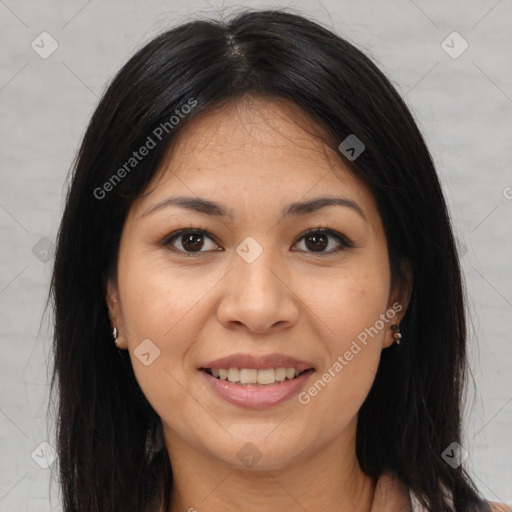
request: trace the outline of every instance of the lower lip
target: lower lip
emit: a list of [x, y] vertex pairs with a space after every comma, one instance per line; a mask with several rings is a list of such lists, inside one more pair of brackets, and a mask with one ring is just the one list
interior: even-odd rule
[[278, 382], [272, 385], [262, 386], [241, 385], [218, 379], [212, 376], [203, 370], [200, 370], [207, 382], [218, 395], [225, 400], [230, 403], [241, 407], [255, 409], [265, 409], [283, 403], [299, 393], [308, 378], [315, 372], [311, 369], [305, 372], [295, 379]]

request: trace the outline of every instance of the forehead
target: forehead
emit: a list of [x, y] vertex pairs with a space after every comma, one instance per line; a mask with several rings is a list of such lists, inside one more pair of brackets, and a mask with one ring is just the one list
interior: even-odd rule
[[171, 193], [183, 193], [205, 197], [225, 198], [224, 202], [229, 207], [234, 206], [233, 198], [243, 198], [246, 206], [251, 198], [267, 205], [300, 200], [309, 196], [339, 192], [356, 200], [372, 217], [375, 207], [370, 189], [346, 167], [339, 154], [325, 142], [327, 136], [323, 130], [312, 122], [297, 106], [284, 100], [257, 98], [244, 98], [203, 114], [189, 123], [172, 143], [166, 157], [143, 199], [144, 205], [162, 200]]

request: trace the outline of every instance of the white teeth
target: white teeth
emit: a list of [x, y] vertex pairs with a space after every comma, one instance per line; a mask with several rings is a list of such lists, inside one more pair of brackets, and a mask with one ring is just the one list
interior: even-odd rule
[[279, 382], [284, 381], [286, 377], [286, 368], [277, 368], [275, 371], [275, 380]]
[[256, 369], [241, 369], [239, 373], [240, 373], [240, 377], [239, 379], [242, 384], [255, 384], [257, 381], [258, 370]]
[[281, 382], [287, 379], [291, 380], [301, 373], [293, 368], [287, 368], [279, 367], [281, 368], [260, 369], [262, 370], [252, 369], [240, 369], [236, 368], [222, 369], [211, 369], [211, 372], [214, 377], [234, 383], [239, 383], [243, 385], [252, 384], [267, 385], [271, 385], [276, 382]]
[[227, 379], [231, 382], [235, 383], [239, 381], [240, 380], [239, 375], [239, 370], [236, 368], [229, 368], [228, 371], [227, 375]]
[[257, 380], [258, 384], [274, 384], [275, 382], [275, 370], [273, 369], [265, 369], [261, 370], [258, 370]]

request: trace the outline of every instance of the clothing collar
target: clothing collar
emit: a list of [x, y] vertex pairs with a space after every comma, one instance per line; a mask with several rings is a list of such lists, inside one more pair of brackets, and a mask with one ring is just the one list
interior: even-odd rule
[[415, 497], [402, 482], [388, 471], [385, 471], [377, 481], [372, 506], [370, 512], [424, 512], [424, 508], [419, 503]]

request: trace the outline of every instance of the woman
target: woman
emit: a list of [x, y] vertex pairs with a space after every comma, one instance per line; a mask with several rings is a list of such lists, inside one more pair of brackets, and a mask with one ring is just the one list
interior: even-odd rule
[[466, 367], [464, 306], [459, 265], [446, 206], [430, 155], [410, 114], [397, 92], [369, 59], [346, 41], [303, 17], [280, 11], [245, 12], [227, 23], [197, 20], [170, 30], [147, 44], [123, 67], [105, 93], [91, 121], [79, 153], [59, 235], [52, 286], [55, 308], [55, 384], [59, 393], [58, 446], [63, 502], [65, 511], [194, 511], [245, 510], [456, 511], [491, 510], [464, 470], [460, 412]]

